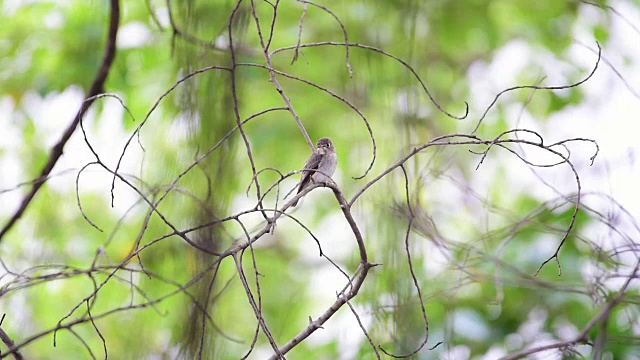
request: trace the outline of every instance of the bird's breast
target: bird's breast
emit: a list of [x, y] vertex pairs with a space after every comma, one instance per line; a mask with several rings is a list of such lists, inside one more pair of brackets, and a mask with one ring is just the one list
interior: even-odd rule
[[337, 157], [335, 153], [328, 152], [328, 153], [324, 155], [318, 167], [318, 171], [313, 176], [313, 180], [316, 182], [324, 182], [324, 183], [328, 182], [330, 178], [334, 173], [336, 169], [337, 163]]

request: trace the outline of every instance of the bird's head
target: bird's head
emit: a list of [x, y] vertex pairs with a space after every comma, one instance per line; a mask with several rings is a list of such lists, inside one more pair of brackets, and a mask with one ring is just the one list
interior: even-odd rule
[[329, 138], [322, 138], [317, 141], [316, 146], [317, 150], [321, 153], [325, 153], [327, 151], [335, 151], [334, 148], [333, 144]]

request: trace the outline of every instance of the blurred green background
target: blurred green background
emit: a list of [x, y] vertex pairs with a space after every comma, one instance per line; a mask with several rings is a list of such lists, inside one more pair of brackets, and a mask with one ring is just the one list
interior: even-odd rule
[[[231, 257], [216, 265], [216, 258], [193, 248], [173, 232], [128, 185], [116, 179], [111, 206], [112, 174], [96, 164], [78, 172], [93, 160], [87, 141], [112, 172], [122, 155], [121, 174], [152, 202], [164, 197], [157, 209], [179, 229], [187, 229], [254, 208], [257, 200], [252, 165], [257, 170], [261, 194], [283, 175], [302, 167], [311, 150], [289, 111], [275, 108], [242, 126], [252, 155], [238, 131], [219, 143], [240, 121], [267, 109], [286, 106], [266, 70], [249, 64], [265, 65], [254, 14], [266, 39], [273, 23], [270, 57], [273, 67], [294, 77], [276, 76], [313, 142], [322, 137], [332, 138], [340, 159], [334, 179], [348, 199], [410, 151], [440, 135], [472, 132], [498, 91], [517, 85], [569, 85], [587, 77], [597, 61], [597, 40], [606, 59], [585, 86], [556, 91], [521, 89], [502, 96], [480, 125], [475, 135], [489, 140], [512, 128], [536, 130], [548, 144], [571, 138], [594, 138], [603, 151], [592, 168], [593, 144], [576, 142], [566, 148], [581, 178], [584, 204], [560, 253], [561, 276], [554, 260], [535, 272], [555, 252], [572, 219], [577, 188], [570, 166], [533, 167], [502, 148], [494, 147], [476, 171], [484, 146], [439, 146], [426, 149], [405, 163], [413, 219], [407, 245], [429, 323], [429, 341], [412, 359], [493, 359], [524, 349], [574, 338], [611, 301], [638, 261], [638, 226], [616, 199], [636, 204], [638, 194], [612, 190], [611, 180], [633, 167], [635, 144], [621, 139], [621, 153], [609, 151], [607, 134], [597, 129], [630, 130], [610, 118], [633, 120], [633, 111], [602, 117], [599, 109], [629, 110], [636, 107], [633, 87], [640, 46], [626, 47], [622, 37], [640, 38], [633, 24], [640, 20], [638, 1], [346, 1], [317, 3], [331, 10], [291, 0], [241, 2], [229, 27], [233, 1], [197, 0], [182, 1], [122, 1], [116, 56], [103, 92], [118, 95], [134, 118], [111, 96], [96, 101], [83, 120], [87, 138], [77, 129], [51, 176], [17, 224], [1, 241], [0, 313], [7, 314], [1, 326], [17, 345], [35, 337], [20, 350], [27, 359], [79, 359], [108, 356], [113, 359], [238, 359], [252, 349], [249, 359], [268, 358], [273, 352], [262, 332], [252, 347], [257, 322]], [[48, 158], [48, 151], [74, 116], [102, 60], [110, 9], [108, 1], [4, 1], [0, 5], [0, 222], [4, 226]], [[398, 168], [368, 189], [352, 207], [372, 262], [382, 264], [372, 269], [353, 305], [374, 344], [394, 354], [412, 353], [424, 341], [425, 327], [404, 244], [409, 222], [404, 173]], [[297, 222], [282, 216], [273, 232], [254, 243], [263, 316], [280, 347], [326, 310], [347, 279], [319, 253], [314, 239]], [[602, 355], [611, 359], [640, 359], [640, 327], [637, 283], [589, 334], [592, 344], [539, 353], [543, 358], [578, 358]], [[291, 213], [319, 239], [325, 254], [351, 275], [360, 261], [355, 239], [329, 189], [316, 189]], [[347, 306], [286, 356], [291, 359], [372, 359], [376, 354]], [[254, 235], [265, 223], [260, 213], [252, 213], [189, 233], [201, 247], [220, 252], [246, 240], [244, 230]], [[350, 42], [375, 47], [404, 61], [420, 77], [437, 103], [454, 116], [469, 114], [463, 121], [451, 118], [435, 107], [410, 69], [383, 53], [358, 47], [344, 48], [343, 25]], [[231, 67], [228, 31], [233, 33], [236, 65], [233, 80], [230, 71], [215, 69], [195, 75], [161, 98], [181, 77], [207, 66]], [[506, 147], [537, 164], [551, 164], [560, 160], [536, 148], [511, 144]], [[298, 179], [293, 175], [265, 197], [265, 208], [279, 207]], [[347, 100], [366, 117], [376, 142], [375, 164], [367, 174], [373, 155], [372, 139], [362, 118], [348, 104], [305, 82], [311, 82]], [[241, 260], [255, 295], [254, 263], [248, 249]], [[89, 315], [97, 319], [57, 331], [55, 340], [52, 329]], [[114, 270], [136, 247], [151, 243], [140, 255]], [[614, 102], [614, 88], [632, 96], [621, 105]], [[299, 41], [303, 44], [295, 61], [292, 47]], [[538, 142], [536, 137], [522, 133], [518, 137]]]

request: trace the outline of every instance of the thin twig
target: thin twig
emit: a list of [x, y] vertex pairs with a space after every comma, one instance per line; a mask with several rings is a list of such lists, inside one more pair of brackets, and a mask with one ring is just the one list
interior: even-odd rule
[[[0, 231], [0, 241], [2, 241], [3, 237], [13, 226], [26, 210], [30, 203], [49, 175], [60, 158], [62, 157], [64, 148], [66, 144], [73, 134], [82, 118], [95, 99], [84, 101], [72, 121], [68, 126], [61, 137], [55, 145], [51, 148], [47, 162], [41, 171], [37, 181], [34, 182], [30, 190], [23, 198], [19, 207]], [[108, 33], [103, 58], [95, 78], [85, 98], [89, 99], [103, 91], [103, 87], [116, 54], [116, 38], [119, 26], [120, 14], [120, 9], [119, 0], [111, 0], [111, 9]]]

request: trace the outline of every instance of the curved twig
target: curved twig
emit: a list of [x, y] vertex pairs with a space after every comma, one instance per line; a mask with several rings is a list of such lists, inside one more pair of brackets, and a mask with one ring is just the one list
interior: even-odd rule
[[598, 48], [598, 57], [593, 68], [589, 74], [584, 78], [572, 84], [564, 85], [549, 86], [527, 85], [515, 86], [505, 89], [501, 91], [494, 97], [493, 101], [489, 104], [480, 118], [477, 123], [471, 134], [475, 134], [485, 117], [501, 96], [505, 93], [516, 90], [523, 89], [548, 90], [560, 90], [572, 88], [579, 86], [589, 80], [595, 73], [598, 68], [599, 64], [601, 60], [601, 54], [602, 50], [599, 43], [595, 42]]
[[[75, 131], [82, 118], [95, 99], [84, 101], [73, 120], [68, 126], [61, 137], [55, 145], [51, 148], [47, 162], [41, 171], [37, 181], [34, 182], [30, 190], [23, 198], [19, 207], [0, 231], [0, 241], [2, 241], [3, 237], [13, 226], [26, 210], [32, 200], [45, 181], [57, 162], [62, 156], [64, 147]], [[102, 92], [107, 77], [116, 54], [116, 38], [119, 26], [120, 14], [120, 9], [119, 0], [111, 0], [110, 4], [111, 8], [108, 33], [103, 58], [95, 78], [87, 94], [86, 99], [89, 99]]]

